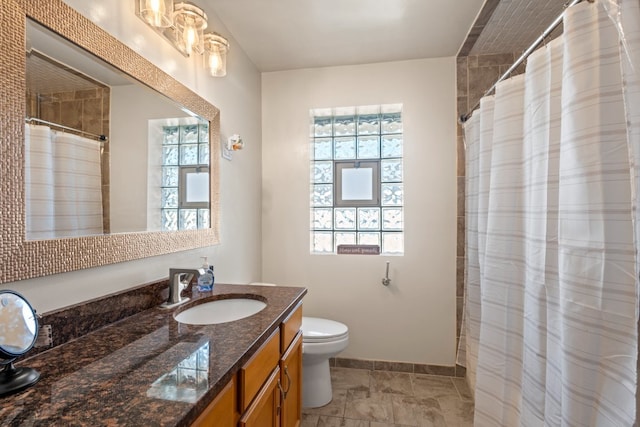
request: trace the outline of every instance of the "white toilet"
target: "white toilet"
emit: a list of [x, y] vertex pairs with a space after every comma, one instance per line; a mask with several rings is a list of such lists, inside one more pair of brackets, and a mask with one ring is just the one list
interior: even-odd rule
[[[323, 406], [329, 403], [332, 399], [332, 392], [329, 359], [346, 349], [348, 342], [348, 327], [340, 322], [327, 319], [303, 316], [302, 321], [303, 345], [303, 408], [313, 408]], [[254, 282], [250, 285], [276, 286], [275, 284], [258, 282]]]
[[329, 403], [332, 399], [332, 392], [329, 359], [346, 349], [348, 342], [348, 327], [342, 323], [326, 319], [303, 316], [302, 321], [303, 343], [303, 407], [312, 408], [323, 406]]

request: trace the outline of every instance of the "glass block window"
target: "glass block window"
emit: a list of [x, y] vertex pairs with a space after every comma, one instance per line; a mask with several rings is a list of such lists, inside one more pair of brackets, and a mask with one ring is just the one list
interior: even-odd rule
[[202, 187], [209, 184], [209, 134], [208, 123], [203, 123], [171, 126], [163, 126], [162, 131], [163, 138], [162, 147], [161, 222], [163, 231], [210, 228], [210, 211], [208, 199], [204, 201], [202, 194], [208, 197], [209, 189]]
[[[404, 203], [403, 180], [403, 138], [402, 105], [390, 105], [312, 110], [310, 124], [311, 163], [310, 168], [311, 181], [310, 198], [310, 252], [316, 254], [336, 254], [338, 245], [347, 244], [378, 245], [382, 255], [402, 255], [404, 251], [404, 226], [403, 213]], [[358, 183], [365, 183], [363, 197], [357, 196], [361, 192], [354, 186]]]

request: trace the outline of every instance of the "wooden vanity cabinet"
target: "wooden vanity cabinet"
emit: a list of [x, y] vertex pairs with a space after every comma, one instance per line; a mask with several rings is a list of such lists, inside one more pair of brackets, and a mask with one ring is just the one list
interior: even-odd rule
[[207, 426], [226, 427], [236, 427], [239, 417], [237, 401], [237, 381], [235, 375], [223, 389], [196, 420], [191, 427], [203, 427]]
[[301, 328], [302, 320], [302, 305], [300, 304], [282, 323], [248, 361], [241, 368], [238, 375], [234, 377], [191, 426], [199, 426], [229, 427], [233, 426], [248, 427], [299, 427], [302, 419], [302, 336]]

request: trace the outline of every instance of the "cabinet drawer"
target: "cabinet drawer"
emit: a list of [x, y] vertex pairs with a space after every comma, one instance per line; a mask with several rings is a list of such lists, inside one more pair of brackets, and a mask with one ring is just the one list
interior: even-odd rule
[[247, 363], [240, 369], [240, 413], [244, 412], [274, 369], [278, 364], [280, 356], [280, 330], [276, 329], [274, 332]]
[[300, 330], [302, 325], [302, 304], [301, 302], [283, 322], [280, 327], [281, 329], [281, 339], [280, 352], [284, 353], [287, 349]]

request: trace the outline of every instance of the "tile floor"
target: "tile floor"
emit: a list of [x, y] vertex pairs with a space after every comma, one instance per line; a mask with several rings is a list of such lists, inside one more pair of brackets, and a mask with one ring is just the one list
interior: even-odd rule
[[465, 379], [421, 374], [332, 367], [331, 371], [333, 391], [333, 400], [326, 406], [319, 408], [303, 408], [302, 427], [391, 427], [408, 426], [431, 427], [473, 427], [473, 401]]

